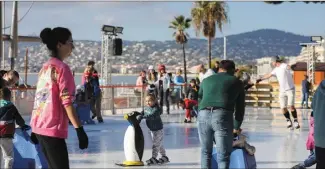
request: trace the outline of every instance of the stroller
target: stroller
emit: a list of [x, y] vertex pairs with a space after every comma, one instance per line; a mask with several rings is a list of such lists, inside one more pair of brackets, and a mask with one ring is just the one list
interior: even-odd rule
[[87, 92], [84, 86], [83, 85], [79, 85], [75, 88], [77, 89], [76, 95], [76, 99], [74, 103], [74, 106], [76, 110], [78, 116], [82, 124], [95, 124], [95, 123], [90, 117], [90, 113], [91, 111], [89, 101], [87, 94]]

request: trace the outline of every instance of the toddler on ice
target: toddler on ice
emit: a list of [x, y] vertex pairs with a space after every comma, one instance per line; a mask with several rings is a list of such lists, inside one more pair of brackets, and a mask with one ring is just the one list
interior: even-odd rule
[[[150, 131], [153, 142], [152, 151], [152, 157], [148, 160], [145, 162], [149, 165], [157, 164], [161, 164], [169, 162], [169, 160], [167, 156], [166, 157], [166, 152], [163, 145], [163, 139], [164, 135], [163, 130], [163, 125], [162, 120], [160, 116], [161, 112], [161, 108], [158, 105], [156, 99], [154, 95], [148, 95], [145, 100], [147, 105], [139, 118], [140, 121], [142, 118], [146, 119], [146, 123]], [[158, 161], [157, 156], [158, 158], [158, 151], [161, 155], [161, 157]]]

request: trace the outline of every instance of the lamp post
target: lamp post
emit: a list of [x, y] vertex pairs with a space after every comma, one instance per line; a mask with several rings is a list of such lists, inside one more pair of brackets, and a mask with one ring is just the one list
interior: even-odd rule
[[[115, 59], [113, 50], [114, 50], [113, 43], [113, 39], [117, 37], [118, 34], [122, 34], [123, 28], [124, 27], [117, 27], [109, 25], [103, 25], [101, 30], [102, 32], [101, 56], [101, 77], [102, 85], [106, 85], [111, 83], [112, 65], [112, 60]], [[112, 114], [115, 114], [114, 101], [114, 88], [111, 88], [111, 96], [109, 96], [109, 92], [104, 92], [110, 89], [104, 89], [103, 96], [104, 94], [104, 98], [111, 98], [111, 102], [110, 106], [111, 108]]]
[[308, 53], [307, 68], [307, 75], [309, 79], [308, 79], [310, 83], [314, 84], [315, 82], [315, 77], [314, 79], [315, 71], [315, 62], [316, 58], [315, 49], [316, 46], [321, 46], [323, 38], [320, 36], [312, 36], [311, 39], [312, 42], [310, 43], [300, 43], [300, 46], [305, 47]]
[[112, 64], [108, 61], [110, 60], [111, 61], [116, 58], [113, 55], [114, 51], [113, 53], [114, 48], [113, 43], [112, 43], [115, 38], [118, 37], [118, 34], [122, 34], [123, 30], [123, 27], [117, 27], [109, 25], [103, 25], [101, 31], [102, 31], [102, 35], [101, 60], [101, 70], [102, 82], [106, 83], [104, 84], [106, 85], [111, 83]]

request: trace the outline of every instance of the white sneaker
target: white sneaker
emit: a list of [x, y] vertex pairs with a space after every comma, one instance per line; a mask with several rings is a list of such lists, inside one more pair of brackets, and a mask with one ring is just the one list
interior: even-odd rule
[[294, 121], [294, 127], [297, 129], [301, 128], [300, 127], [299, 123], [297, 122], [299, 121]]
[[287, 121], [287, 128], [293, 127], [292, 126], [292, 122], [291, 121]]

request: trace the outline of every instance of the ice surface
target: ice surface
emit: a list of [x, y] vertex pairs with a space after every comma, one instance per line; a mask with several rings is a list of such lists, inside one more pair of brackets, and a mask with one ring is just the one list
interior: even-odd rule
[[[248, 142], [256, 147], [256, 152], [255, 156], [258, 168], [289, 168], [305, 159], [309, 153], [306, 149], [305, 144], [308, 133], [308, 116], [310, 111], [304, 110], [305, 111], [298, 110], [301, 129], [292, 131], [286, 128], [286, 123], [282, 115], [274, 112], [281, 111], [278, 109], [247, 109], [245, 120], [242, 127], [244, 133], [248, 138]], [[104, 117], [104, 123], [100, 124], [84, 126], [89, 138], [89, 148], [86, 150], [79, 150], [78, 145], [78, 140], [74, 129], [70, 125], [69, 133], [69, 137], [67, 141], [71, 168], [118, 168], [113, 164], [124, 161], [123, 143], [124, 133], [129, 123], [120, 115]], [[156, 168], [200, 168], [200, 147], [196, 124], [175, 123], [183, 120], [184, 114], [172, 114], [168, 116], [163, 115], [164, 122], [164, 145], [171, 162], [163, 166], [157, 166]], [[145, 136], [145, 149], [143, 157], [143, 162], [151, 157], [151, 142], [148, 131], [144, 120], [141, 125]], [[148, 168], [147, 165], [142, 168]]]

